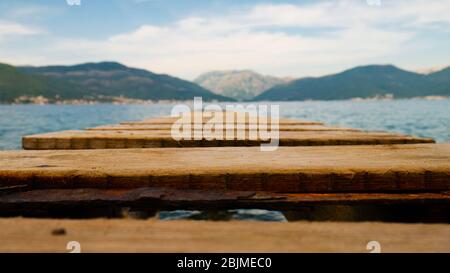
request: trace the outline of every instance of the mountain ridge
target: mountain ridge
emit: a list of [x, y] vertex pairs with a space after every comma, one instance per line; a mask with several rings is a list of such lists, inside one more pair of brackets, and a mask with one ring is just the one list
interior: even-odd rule
[[17, 68], [11, 65], [0, 63], [0, 102], [12, 102], [22, 96], [40, 96], [44, 94], [53, 98], [58, 97], [62, 97], [68, 99], [75, 99], [80, 96], [84, 96], [88, 95], [83, 89], [78, 86], [66, 82], [37, 75], [28, 75], [17, 70]]
[[[165, 74], [159, 74], [143, 69], [129, 67], [116, 62], [91, 62], [76, 65], [30, 66], [15, 67], [7, 64], [0, 64], [0, 102], [7, 103], [15, 102], [19, 98], [23, 96], [37, 97], [42, 96], [48, 99], [52, 102], [58, 100], [70, 100], [83, 99], [107, 101], [111, 98], [120, 97], [142, 100], [190, 100], [195, 96], [201, 96], [204, 100], [233, 101], [234, 99], [223, 95], [217, 94], [197, 84]], [[250, 86], [264, 86], [257, 80], [256, 84], [250, 80], [256, 74], [267, 79], [277, 79], [281, 81], [266, 90], [258, 91], [261, 93], [253, 98], [251, 92], [247, 93], [248, 97], [233, 96], [238, 100], [285, 100], [328, 100], [375, 97], [390, 94], [397, 98], [402, 98], [426, 96], [450, 96], [450, 66], [428, 74], [422, 74], [401, 69], [391, 64], [358, 66], [338, 73], [317, 77], [306, 77], [290, 81], [269, 76], [265, 76], [249, 70], [213, 71], [203, 75], [207, 78], [212, 76], [233, 73], [237, 75], [237, 85], [241, 84], [242, 73], [244, 73], [244, 82]]]
[[215, 94], [208, 90], [194, 83], [165, 74], [158, 74], [147, 70], [129, 67], [116, 62], [101, 62], [97, 63], [86, 63], [68, 66], [61, 65], [36, 67], [32, 66], [26, 66], [18, 67], [18, 71], [31, 75], [37, 75], [53, 79], [58, 79], [70, 84], [75, 85], [87, 90], [94, 96], [120, 96], [137, 99], [148, 100], [186, 100], [193, 99], [194, 96], [200, 96], [205, 100], [215, 100], [226, 101], [231, 99]]
[[347, 99], [359, 97], [365, 98], [391, 94], [395, 97], [402, 98], [421, 96], [439, 95], [450, 96], [450, 67], [441, 70], [427, 75], [417, 73], [401, 69], [393, 65], [390, 64], [386, 65], [373, 65], [359, 66], [345, 70], [339, 73], [317, 77], [307, 77], [294, 80], [287, 84], [275, 86], [265, 91], [253, 100], [328, 100]]
[[204, 73], [197, 77], [194, 82], [218, 94], [233, 98], [239, 100], [249, 100], [260, 94], [264, 91], [278, 84], [286, 83], [288, 79], [274, 77], [260, 74], [250, 70], [216, 70]]

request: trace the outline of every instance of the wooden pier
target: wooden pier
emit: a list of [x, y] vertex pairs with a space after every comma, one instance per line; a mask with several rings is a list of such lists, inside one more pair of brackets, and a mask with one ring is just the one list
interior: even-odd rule
[[[391, 251], [450, 251], [448, 240], [450, 232], [450, 144], [435, 144], [433, 139], [383, 132], [372, 132], [326, 125], [320, 122], [281, 119], [279, 124], [278, 149], [263, 153], [258, 146], [267, 143], [267, 139], [249, 139], [251, 119], [245, 120], [246, 133], [245, 138], [210, 140], [211, 135], [203, 134], [201, 139], [173, 140], [170, 129], [177, 118], [163, 117], [79, 130], [48, 133], [23, 137], [23, 151], [0, 151], [0, 214], [4, 216], [59, 217], [122, 217], [125, 209], [152, 216], [159, 210], [187, 209], [212, 211], [247, 208], [282, 210], [288, 219], [358, 221], [419, 222], [448, 223], [439, 225], [391, 224], [379, 224], [379, 236], [393, 228], [415, 237], [421, 232], [436, 232], [446, 238], [427, 246], [407, 244], [392, 246]], [[359, 249], [359, 240], [370, 240], [370, 232], [362, 232], [364, 223], [264, 223], [267, 229], [275, 232], [263, 240], [260, 248], [250, 248], [244, 243], [225, 239], [241, 230], [250, 230], [261, 224], [228, 222], [224, 223], [184, 222], [151, 223], [127, 220], [74, 220], [70, 221], [21, 219], [0, 220], [0, 229], [5, 234], [13, 234], [15, 225], [42, 225], [52, 227], [61, 223], [92, 243], [91, 251], [241, 251], [365, 251], [364, 246]], [[167, 236], [192, 236], [201, 247], [185, 248], [181, 242], [164, 249], [164, 242], [147, 249], [122, 241], [115, 250], [91, 238], [92, 234], [79, 229], [84, 224], [93, 225], [94, 233], [110, 225], [117, 227], [125, 226], [132, 230], [140, 230], [149, 225], [155, 230], [142, 232], [138, 237], [143, 240], [168, 241]], [[349, 230], [349, 242], [358, 242], [358, 249], [339, 247], [339, 239], [326, 243], [322, 233], [311, 231], [310, 239], [317, 242], [316, 248], [301, 248], [303, 241], [280, 239], [298, 236], [295, 230], [308, 230], [311, 224], [320, 229], [335, 229], [332, 233], [339, 237], [339, 226]], [[56, 251], [56, 244], [47, 247], [13, 248], [12, 243], [0, 246], [0, 251]], [[215, 244], [203, 244], [216, 228], [224, 230], [223, 239]], [[172, 235], [157, 236], [165, 226], [174, 228]], [[384, 237], [393, 242], [396, 234]], [[112, 240], [120, 240], [117, 235], [112, 235]], [[197, 234], [210, 234], [203, 237]]]
[[[246, 131], [246, 138], [238, 138], [236, 133], [239, 122], [229, 125], [223, 125], [224, 130], [230, 129], [235, 134], [234, 138], [219, 139], [209, 140], [214, 137], [204, 132], [201, 139], [189, 139], [175, 140], [171, 134], [172, 124], [178, 119], [171, 117], [162, 117], [142, 121], [126, 122], [116, 125], [101, 126], [84, 130], [55, 132], [28, 136], [24, 136], [22, 141], [24, 149], [31, 150], [66, 149], [108, 149], [141, 148], [182, 147], [218, 147], [241, 146], [258, 146], [269, 141], [260, 138], [250, 139], [248, 131], [255, 127], [258, 132], [258, 124], [254, 124], [254, 127], [250, 127], [251, 121], [248, 117], [244, 124]], [[325, 126], [320, 122], [288, 119], [279, 119], [279, 146], [314, 146], [337, 145], [361, 145], [392, 144], [434, 143], [433, 139], [409, 136], [395, 133], [362, 131], [357, 129]], [[202, 121], [207, 122], [207, 118]]]

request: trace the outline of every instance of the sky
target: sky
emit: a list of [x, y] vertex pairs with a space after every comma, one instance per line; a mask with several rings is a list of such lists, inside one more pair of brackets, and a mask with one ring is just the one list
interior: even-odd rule
[[[129, 66], [147, 69], [157, 73], [164, 73], [192, 80], [202, 73], [214, 70], [234, 70], [249, 69], [268, 75], [297, 78], [335, 73], [358, 65], [377, 64], [393, 64], [407, 70], [419, 70], [444, 67], [450, 65], [450, 0], [350, 0], [320, 1], [194, 0], [1, 0], [0, 5], [0, 62], [16, 65], [47, 65], [62, 64], [67, 65], [88, 62], [117, 61]], [[75, 1], [80, 1], [80, 5], [69, 5]]]

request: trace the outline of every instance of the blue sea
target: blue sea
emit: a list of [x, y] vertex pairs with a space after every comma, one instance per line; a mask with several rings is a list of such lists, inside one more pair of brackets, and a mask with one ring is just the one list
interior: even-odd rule
[[[336, 125], [371, 130], [380, 130], [433, 138], [439, 142], [450, 142], [450, 99], [435, 100], [417, 99], [405, 99], [403, 100], [354, 101], [313, 101], [291, 102], [270, 102], [280, 106], [280, 113], [282, 117], [321, 121], [329, 125]], [[136, 120], [164, 115], [169, 115], [174, 104], [123, 105], [105, 104], [96, 104], [94, 105], [0, 105], [0, 150], [12, 150], [21, 148], [21, 137], [25, 135], [55, 131], [74, 129], [81, 129], [100, 125], [117, 123], [129, 120]], [[280, 212], [259, 210], [235, 210], [228, 213], [232, 219], [279, 221], [285, 221], [284, 217]], [[174, 212], [161, 212], [158, 216], [162, 219], [201, 218], [202, 212], [194, 211], [176, 211]]]

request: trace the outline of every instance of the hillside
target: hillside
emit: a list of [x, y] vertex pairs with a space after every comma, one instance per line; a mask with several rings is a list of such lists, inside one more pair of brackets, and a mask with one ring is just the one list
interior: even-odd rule
[[199, 76], [194, 82], [218, 94], [240, 100], [248, 100], [253, 98], [268, 89], [278, 84], [286, 83], [289, 80], [259, 74], [249, 70], [242, 70], [240, 71], [215, 71], [206, 73]]
[[450, 67], [441, 70], [427, 75], [427, 79], [432, 83], [434, 90], [436, 90], [441, 93], [449, 95], [450, 93], [449, 88], [450, 90]]
[[[256, 96], [255, 100], [325, 100], [346, 99], [358, 97], [364, 98], [387, 94], [392, 94], [397, 98], [402, 98], [433, 95], [450, 96], [450, 67], [426, 75], [403, 70], [391, 65], [372, 65], [353, 68], [336, 74], [320, 77], [303, 78], [286, 83], [287, 80], [264, 76], [250, 71], [213, 72], [200, 76], [196, 81], [208, 88], [202, 87], [194, 83], [163, 74], [157, 74], [145, 70], [127, 67], [121, 64], [112, 62], [90, 63], [71, 66], [17, 67], [0, 63], [0, 102], [10, 103], [22, 96], [42, 96], [52, 101], [63, 99], [102, 99], [122, 96], [128, 98], [148, 100], [188, 100], [196, 96], [201, 96], [206, 100], [248, 100]], [[217, 95], [206, 89], [214, 90]]]
[[0, 102], [12, 102], [17, 98], [21, 96], [37, 96], [41, 95], [53, 99], [57, 97], [64, 99], [74, 99], [74, 98], [86, 96], [87, 94], [83, 89], [76, 85], [59, 80], [35, 75], [29, 75], [22, 72], [10, 65], [4, 64], [0, 64]]
[[397, 98], [403, 98], [419, 96], [437, 95], [450, 96], [450, 68], [426, 75], [403, 70], [391, 65], [371, 65], [353, 68], [340, 73], [321, 77], [312, 78], [302, 78], [283, 85], [276, 86], [264, 92], [255, 98], [255, 100], [303, 100], [311, 99], [318, 100], [325, 100], [346, 99], [358, 97], [364, 98], [387, 94], [392, 94]]
[[41, 76], [50, 79], [63, 81], [69, 84], [75, 85], [85, 90], [92, 96], [109, 96], [114, 97], [121, 96], [131, 98], [149, 100], [184, 100], [193, 99], [194, 96], [201, 96], [205, 100], [230, 100], [222, 96], [217, 95], [194, 83], [167, 75], [154, 73], [141, 69], [131, 68], [115, 62], [104, 62], [100, 63], [89, 63], [71, 66], [19, 67], [20, 71], [28, 74]]

